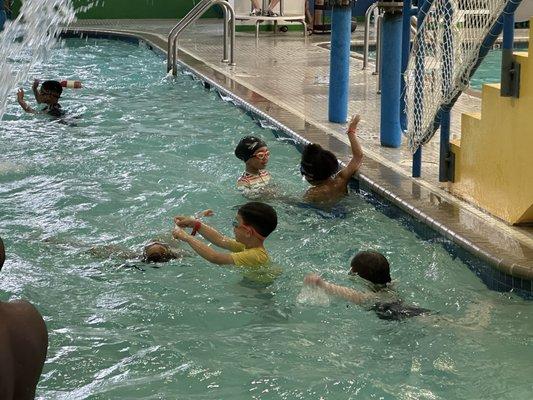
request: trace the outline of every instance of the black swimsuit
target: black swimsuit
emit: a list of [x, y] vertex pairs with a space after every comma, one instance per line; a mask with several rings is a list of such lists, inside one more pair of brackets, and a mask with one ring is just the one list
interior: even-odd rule
[[378, 317], [378, 318], [386, 320], [392, 320], [399, 321], [405, 319], [430, 313], [430, 310], [413, 306], [406, 305], [399, 301], [393, 301], [395, 302], [381, 303], [377, 303], [371, 307], [371, 310], [374, 310]]
[[50, 105], [49, 105], [44, 108], [43, 108], [42, 112], [43, 112], [50, 115], [54, 117], [61, 117], [65, 115], [65, 112], [61, 109], [61, 105], [58, 103]]

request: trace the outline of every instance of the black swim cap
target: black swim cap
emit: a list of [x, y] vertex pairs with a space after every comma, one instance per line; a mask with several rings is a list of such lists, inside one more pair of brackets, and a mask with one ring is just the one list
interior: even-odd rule
[[49, 80], [48, 81], [44, 81], [41, 86], [41, 90], [43, 90], [54, 93], [58, 95], [58, 98], [62, 93], [63, 89], [59, 81]]
[[257, 137], [253, 136], [247, 136], [242, 138], [238, 144], [235, 150], [235, 156], [245, 162], [252, 158], [254, 154], [259, 148], [263, 147], [267, 147], [266, 143], [261, 139]]

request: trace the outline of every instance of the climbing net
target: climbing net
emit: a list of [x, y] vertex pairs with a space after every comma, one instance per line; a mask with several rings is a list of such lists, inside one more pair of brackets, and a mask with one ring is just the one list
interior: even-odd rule
[[433, 0], [431, 5], [427, 10], [425, 18], [414, 39], [408, 66], [404, 78], [407, 86], [404, 92], [408, 125], [407, 135], [409, 148], [413, 153], [432, 138], [439, 125], [439, 111], [444, 107], [451, 105], [458, 95], [468, 86], [470, 76], [477, 63], [482, 43], [501, 14], [508, 2], [520, 0]]

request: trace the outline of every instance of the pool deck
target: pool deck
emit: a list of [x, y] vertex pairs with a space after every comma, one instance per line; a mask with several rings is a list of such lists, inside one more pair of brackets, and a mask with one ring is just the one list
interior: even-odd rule
[[[257, 41], [253, 32], [236, 32], [235, 67], [222, 63], [222, 25], [220, 20], [201, 20], [185, 31], [179, 42], [179, 58], [195, 73], [232, 93], [263, 115], [274, 119], [294, 133], [309, 141], [317, 142], [330, 149], [343, 161], [350, 153], [344, 125], [328, 122], [328, 97], [329, 51], [324, 45], [329, 41], [329, 35], [312, 35], [304, 38], [301, 32], [291, 31], [286, 33], [260, 32]], [[447, 184], [438, 183], [438, 159], [439, 139], [437, 134], [423, 150], [422, 178], [411, 178], [411, 154], [405, 144], [399, 149], [381, 147], [379, 141], [380, 96], [376, 92], [377, 83], [372, 64], [367, 70], [362, 70], [362, 58], [353, 56], [350, 68], [350, 114], [362, 114], [359, 135], [366, 157], [358, 177], [362, 186], [380, 195], [466, 249], [496, 267], [494, 280], [503, 284], [507, 274], [515, 278], [514, 286], [530, 292], [533, 275], [533, 227], [513, 227], [449, 193]], [[70, 26], [70, 31], [110, 33], [122, 33], [138, 37], [166, 53], [166, 37], [176, 20], [81, 20]], [[452, 138], [460, 138], [460, 113], [480, 111], [479, 95], [473, 92], [461, 96], [452, 113]], [[362, 44], [362, 25], [358, 27], [353, 37], [355, 44]], [[528, 30], [517, 30], [517, 39], [527, 38]], [[163, 64], [161, 74], [165, 73]]]

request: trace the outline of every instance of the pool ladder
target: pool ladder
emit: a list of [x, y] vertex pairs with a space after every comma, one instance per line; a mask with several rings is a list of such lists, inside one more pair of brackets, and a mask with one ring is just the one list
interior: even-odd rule
[[[167, 72], [172, 71], [173, 75], [177, 75], [177, 42], [184, 29], [197, 20], [210, 8], [215, 5], [220, 5], [223, 11], [223, 17], [224, 21], [223, 30], [223, 57], [222, 62], [230, 63], [228, 64], [234, 67], [235, 23], [235, 13], [233, 8], [226, 0], [203, 0], [192, 8], [186, 16], [179, 21], [169, 33], [167, 47]], [[229, 59], [228, 56], [228, 35], [229, 37]]]

